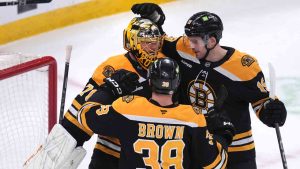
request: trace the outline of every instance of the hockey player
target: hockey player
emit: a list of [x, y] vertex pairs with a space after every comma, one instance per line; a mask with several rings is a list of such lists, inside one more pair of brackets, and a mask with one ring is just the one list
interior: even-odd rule
[[[152, 95], [150, 99], [141, 96], [129, 95], [119, 98], [110, 105], [103, 105], [98, 102], [88, 102], [83, 105], [79, 112], [77, 119], [79, 123], [83, 128], [91, 133], [100, 133], [120, 139], [122, 149], [120, 159], [119, 169], [131, 169], [151, 167], [152, 169], [167, 168], [172, 167], [177, 169], [184, 168], [225, 168], [227, 161], [227, 153], [225, 150], [232, 140], [234, 133], [234, 129], [226, 114], [217, 107], [211, 110], [211, 114], [215, 114], [208, 119], [207, 123], [210, 123], [210, 130], [215, 131], [214, 135], [210, 134], [206, 126], [206, 121], [203, 114], [195, 114], [193, 108], [189, 105], [182, 105], [174, 104], [171, 97], [178, 87], [180, 82], [179, 66], [176, 62], [169, 58], [162, 58], [154, 62], [149, 68], [148, 75], [149, 83], [152, 90]], [[39, 150], [26, 165], [25, 169], [76, 169], [85, 153], [81, 146], [75, 148], [76, 142], [80, 140], [77, 136], [70, 133], [61, 125], [57, 124], [50, 133], [45, 144]], [[111, 87], [104, 83], [90, 100], [99, 100], [99, 92], [107, 92], [108, 96], [113, 96], [112, 92], [104, 88], [112, 89], [117, 86]], [[222, 105], [222, 97], [219, 97], [220, 105]]]
[[[150, 64], [158, 58], [164, 57], [158, 52], [161, 48], [161, 34], [156, 25], [148, 19], [134, 18], [124, 30], [123, 35], [124, 42], [124, 47], [128, 52], [124, 54], [108, 58], [105, 62], [99, 65], [81, 93], [76, 96], [66, 114], [63, 120], [63, 126], [69, 131], [71, 131], [80, 135], [84, 135], [83, 139], [78, 142], [78, 146], [82, 146], [83, 142], [90, 138], [92, 133], [81, 127], [76, 120], [79, 108], [96, 92], [98, 87], [102, 84], [104, 79], [109, 77], [113, 74], [115, 75], [110, 79], [117, 81], [119, 84], [124, 86], [122, 94], [116, 89], [115, 91], [116, 97], [112, 98], [105, 93], [101, 94], [99, 102], [103, 104], [110, 104], [120, 95], [128, 94], [134, 90], [133, 94], [143, 96], [149, 98], [151, 95], [151, 91], [146, 80], [147, 70]], [[118, 159], [120, 155], [120, 145], [118, 139], [111, 138], [99, 134], [89, 167], [91, 169], [101, 169], [118, 168]], [[131, 83], [135, 76], [127, 71], [135, 72], [139, 75], [138, 79], [139, 83]], [[109, 81], [107, 82], [113, 86], [114, 82]]]
[[[215, 99], [220, 85], [225, 85], [229, 94], [224, 107], [228, 113], [236, 129], [236, 134], [231, 145], [228, 147], [229, 159], [227, 168], [232, 169], [256, 169], [254, 140], [252, 136], [250, 115], [249, 108], [249, 102], [258, 118], [265, 124], [270, 127], [274, 127], [276, 122], [280, 126], [284, 125], [287, 114], [284, 104], [278, 99], [272, 100], [269, 96], [269, 92], [267, 89], [264, 76], [255, 57], [239, 51], [231, 47], [222, 46], [218, 43], [222, 37], [223, 24], [219, 16], [213, 13], [207, 12], [199, 12], [189, 18], [184, 28], [185, 35], [178, 38], [170, 38], [166, 37], [163, 44], [162, 52], [168, 57], [175, 59], [179, 65], [182, 73], [182, 82], [180, 88], [181, 89], [179, 103], [191, 104], [198, 113], [207, 115], [209, 108], [215, 104]], [[132, 8], [133, 13], [136, 13], [157, 23], [161, 29], [165, 16], [161, 9], [158, 5], [151, 3], [145, 3], [143, 4], [135, 4]]]
[[[195, 114], [191, 106], [174, 104], [171, 97], [179, 85], [180, 80], [179, 67], [176, 62], [168, 58], [156, 60], [150, 67], [148, 73], [149, 82], [152, 89], [152, 97], [148, 100], [148, 98], [131, 95], [125, 96], [117, 100], [110, 106], [102, 106], [98, 103], [92, 102], [86, 103], [81, 110], [78, 117], [81, 124], [86, 128], [91, 131], [119, 138], [121, 143], [121, 155], [119, 164], [119, 168], [129, 169], [134, 168], [144, 168], [148, 167], [155, 168], [166, 168], [173, 167], [178, 169], [183, 168], [199, 168], [203, 167], [210, 168], [225, 168], [226, 162], [226, 153], [222, 146], [226, 146], [231, 139], [233, 134], [233, 127], [230, 122], [225, 118], [218, 118], [215, 127], [221, 132], [213, 136], [221, 142], [217, 142], [210, 135], [206, 127], [204, 116]], [[96, 95], [91, 97], [97, 97]]]

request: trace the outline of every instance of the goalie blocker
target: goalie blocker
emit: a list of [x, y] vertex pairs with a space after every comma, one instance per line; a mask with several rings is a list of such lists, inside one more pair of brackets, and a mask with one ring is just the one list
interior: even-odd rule
[[62, 125], [56, 124], [51, 131], [46, 140], [44, 144], [40, 146], [36, 152], [26, 161], [24, 165], [24, 169], [76, 169], [84, 158], [86, 154], [86, 150], [81, 147], [76, 147], [77, 142], [67, 131]]

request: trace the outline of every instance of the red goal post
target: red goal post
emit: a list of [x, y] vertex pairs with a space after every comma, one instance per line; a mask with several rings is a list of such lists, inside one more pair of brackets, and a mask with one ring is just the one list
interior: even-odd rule
[[48, 133], [57, 121], [57, 64], [55, 59], [50, 56], [39, 57], [33, 56], [27, 56], [19, 54], [0, 54], [0, 116], [2, 116], [0, 126], [0, 166], [8, 169], [21, 168], [24, 162], [38, 145], [43, 143]]

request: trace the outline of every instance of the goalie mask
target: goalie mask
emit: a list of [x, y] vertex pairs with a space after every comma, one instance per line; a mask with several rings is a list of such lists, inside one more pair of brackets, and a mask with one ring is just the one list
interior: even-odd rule
[[162, 37], [157, 26], [151, 21], [147, 19], [137, 17], [133, 19], [132, 19], [128, 26], [124, 30], [123, 34], [123, 38], [124, 48], [132, 53], [142, 68], [147, 69], [150, 65], [152, 63], [157, 59], [158, 52], [160, 49], [162, 45]]

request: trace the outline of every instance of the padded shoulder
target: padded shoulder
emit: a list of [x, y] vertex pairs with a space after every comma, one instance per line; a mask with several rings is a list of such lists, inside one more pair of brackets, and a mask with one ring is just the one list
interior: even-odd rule
[[177, 52], [180, 56], [182, 58], [192, 61], [196, 63], [199, 63], [199, 61], [196, 57], [195, 53], [190, 46], [190, 43], [188, 39], [183, 37], [180, 37], [177, 42], [176, 44], [176, 48]]
[[134, 72], [136, 72], [129, 60], [122, 54], [123, 55], [119, 55], [110, 57], [105, 61], [97, 67], [93, 74], [92, 79], [99, 85], [101, 85], [103, 83], [103, 79], [111, 76], [116, 70], [121, 69], [125, 69]]
[[134, 120], [141, 119], [151, 119], [151, 121], [164, 122], [176, 121], [183, 124], [188, 125], [192, 127], [202, 127], [206, 126], [205, 117], [201, 114], [196, 114], [191, 105], [179, 105], [175, 107], [171, 108], [166, 108], [155, 105], [148, 101], [146, 98], [138, 96], [128, 95], [130, 96], [125, 96], [118, 99], [111, 106], [119, 113], [127, 117], [133, 118]]
[[261, 69], [256, 58], [245, 53], [235, 50], [235, 51], [228, 61], [224, 62], [221, 66], [214, 68], [215, 70], [231, 79], [231, 80], [236, 81], [248, 81], [256, 77], [259, 72], [261, 72]]

